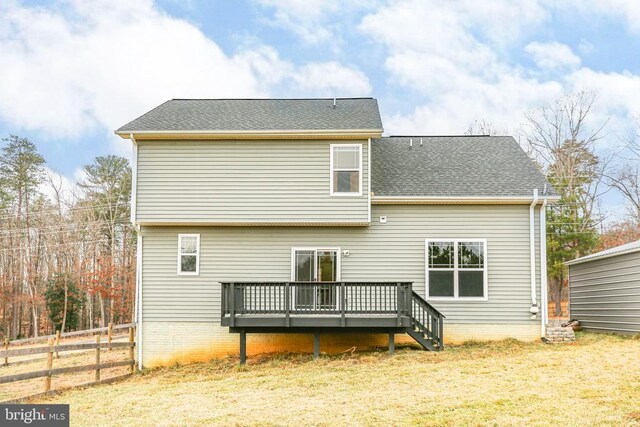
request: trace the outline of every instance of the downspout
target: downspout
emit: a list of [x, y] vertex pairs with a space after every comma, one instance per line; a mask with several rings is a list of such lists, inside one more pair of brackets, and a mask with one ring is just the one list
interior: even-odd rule
[[132, 151], [132, 177], [131, 186], [130, 217], [130, 221], [136, 230], [137, 238], [136, 266], [134, 306], [134, 311], [133, 322], [137, 324], [138, 318], [138, 272], [139, 270], [138, 255], [140, 251], [140, 228], [136, 226], [135, 222], [136, 214], [135, 214], [137, 178], [137, 147], [134, 135], [131, 133], [129, 137], [133, 144]]
[[143, 335], [142, 310], [142, 258], [143, 238], [140, 226], [137, 226], [137, 239], [136, 274], [136, 315], [135, 322], [137, 326], [138, 369], [142, 371], [142, 339]]
[[133, 143], [132, 164], [132, 172], [131, 195], [131, 204], [130, 217], [131, 223], [135, 225], [136, 218], [137, 204], [137, 180], [138, 158], [138, 150], [137, 143], [133, 134], [132, 133], [128, 136]]
[[535, 257], [535, 207], [538, 201], [538, 191], [537, 188], [533, 190], [533, 200], [529, 208], [530, 230], [530, 258], [531, 290], [531, 304], [530, 313], [532, 314], [531, 318], [535, 319], [539, 309], [537, 305], [536, 284]]
[[137, 232], [136, 257], [136, 275], [134, 307], [134, 322], [137, 328], [137, 335], [136, 340], [137, 344], [138, 362], [138, 369], [142, 371], [142, 338], [143, 334], [142, 319], [142, 247], [143, 239], [140, 226], [136, 225], [137, 201], [137, 182], [138, 160], [138, 145], [132, 132], [129, 137], [133, 144], [131, 202], [131, 222], [134, 226]]
[[541, 336], [546, 337], [546, 326], [548, 322], [548, 309], [547, 270], [546, 247], [546, 211], [547, 199], [543, 198], [542, 205], [540, 209], [540, 270], [541, 292], [541, 307], [542, 311], [541, 316]]
[[370, 226], [371, 222], [371, 208], [372, 210], [371, 201], [372, 190], [371, 187], [371, 167], [372, 161], [371, 142], [371, 138], [368, 138], [367, 155], [367, 179], [368, 201], [368, 219], [367, 221]]

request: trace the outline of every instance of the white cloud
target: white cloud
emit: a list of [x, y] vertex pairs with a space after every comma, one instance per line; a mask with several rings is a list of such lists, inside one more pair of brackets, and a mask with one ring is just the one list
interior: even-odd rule
[[[60, 6], [44, 7], [28, 7], [13, 3], [0, 5], [0, 118], [13, 126], [42, 131], [53, 137], [77, 137], [88, 131], [102, 131], [109, 132], [169, 98], [264, 97], [285, 87], [288, 95], [325, 93], [329, 90], [340, 92], [370, 91], [368, 80], [362, 73], [337, 63], [314, 63], [297, 66], [280, 58], [275, 50], [266, 46], [254, 46], [231, 55], [227, 54], [195, 26], [185, 21], [168, 16], [156, 8], [151, 1], [103, 0], [88, 2], [73, 0]], [[114, 138], [112, 146], [120, 154], [129, 154]], [[322, 79], [317, 78], [324, 70], [332, 73]]]
[[570, 47], [564, 44], [556, 42], [543, 43], [539, 42], [530, 42], [524, 49], [532, 58], [538, 67], [544, 69], [557, 69], [565, 67], [576, 67], [580, 65], [581, 61], [579, 57], [573, 53]]
[[0, 87], [0, 114], [7, 121], [26, 128], [35, 129], [62, 136], [77, 136], [97, 126], [111, 130], [165, 100], [174, 97], [241, 96], [258, 96], [266, 93], [246, 62], [240, 58], [226, 56], [218, 46], [190, 24], [164, 15], [154, 8], [150, 2], [100, 1], [96, 2], [72, 2], [66, 14], [54, 9], [18, 7], [0, 9], [0, 28], [11, 28], [0, 39], [0, 56], [2, 60]]
[[294, 81], [301, 91], [310, 92], [315, 92], [324, 96], [362, 96], [371, 93], [371, 87], [365, 74], [357, 70], [344, 67], [335, 62], [326, 62], [328, 63], [311, 64], [300, 67], [297, 73], [292, 76], [292, 80]]
[[[388, 53], [384, 66], [390, 74], [390, 80], [415, 94], [423, 96], [426, 101], [407, 116], [397, 114], [386, 120], [385, 127], [389, 132], [460, 133], [466, 131], [469, 124], [478, 119], [486, 119], [499, 128], [512, 128], [517, 126], [525, 110], [541, 100], [558, 95], [563, 87], [557, 82], [541, 82], [519, 67], [510, 64], [502, 58], [501, 51], [515, 44], [546, 19], [546, 15], [535, 0], [516, 5], [509, 1], [476, 2], [472, 1], [442, 2], [427, 0], [410, 0], [393, 3], [365, 17], [359, 27], [362, 32], [386, 46]], [[521, 19], [505, 19], [517, 16]]]
[[357, 69], [342, 65], [334, 61], [309, 63], [297, 66], [291, 63], [280, 59], [277, 52], [273, 48], [266, 46], [258, 46], [250, 50], [237, 55], [251, 65], [252, 70], [259, 80], [270, 87], [284, 90], [285, 97], [298, 96], [361, 96], [370, 94], [372, 88], [366, 75]]
[[636, 0], [568, 0], [570, 1], [553, 2], [551, 6], [569, 13], [581, 13], [586, 16], [592, 17], [595, 16], [607, 16], [611, 18], [624, 21], [628, 29], [633, 33], [640, 33], [640, 2]]
[[329, 42], [334, 45], [341, 43], [341, 30], [345, 22], [345, 17], [350, 14], [365, 9], [372, 9], [380, 2], [372, 0], [256, 0], [263, 8], [273, 10], [273, 19], [264, 21], [275, 27], [287, 29], [297, 35], [304, 43], [317, 44], [321, 42]]
[[[388, 133], [462, 133], [476, 120], [483, 119], [493, 124], [495, 128], [516, 131], [520, 127], [524, 113], [566, 92], [583, 90], [594, 91], [600, 95], [591, 115], [591, 123], [595, 126], [610, 119], [611, 129], [623, 129], [629, 125], [629, 119], [638, 109], [640, 76], [629, 73], [602, 73], [580, 66], [580, 59], [567, 47], [559, 43], [528, 43], [528, 39], [537, 33], [546, 23], [548, 17], [540, 5], [547, 5], [543, 1], [513, 2], [500, 0], [485, 2], [466, 1], [440, 2], [429, 0], [405, 0], [392, 3], [366, 16], [359, 27], [362, 33], [385, 46], [387, 54], [384, 65], [389, 75], [389, 82], [412, 94], [413, 98], [422, 99], [409, 113], [391, 113], [390, 117], [385, 117], [385, 128]], [[558, 67], [552, 78], [513, 63], [513, 53], [522, 47], [534, 57], [540, 67]]]

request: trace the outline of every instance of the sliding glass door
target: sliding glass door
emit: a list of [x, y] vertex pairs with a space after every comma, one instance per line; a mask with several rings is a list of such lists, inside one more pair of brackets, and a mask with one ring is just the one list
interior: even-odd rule
[[337, 287], [332, 283], [322, 284], [322, 282], [334, 282], [339, 280], [339, 249], [293, 249], [293, 260], [294, 264], [293, 273], [293, 280], [297, 282], [311, 282], [308, 284], [297, 286], [296, 294], [294, 300], [296, 309], [305, 310], [329, 310], [336, 309], [337, 293]]

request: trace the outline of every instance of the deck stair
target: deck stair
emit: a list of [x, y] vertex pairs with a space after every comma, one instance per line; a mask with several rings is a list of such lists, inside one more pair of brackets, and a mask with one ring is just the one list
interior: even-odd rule
[[411, 326], [405, 329], [406, 333], [409, 335], [425, 349], [432, 351], [439, 351], [444, 349], [443, 336], [443, 321], [445, 317], [418, 294], [412, 290], [411, 309]]

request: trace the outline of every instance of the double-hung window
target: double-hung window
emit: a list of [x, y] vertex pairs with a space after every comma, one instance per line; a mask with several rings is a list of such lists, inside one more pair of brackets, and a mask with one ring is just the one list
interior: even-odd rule
[[331, 144], [331, 150], [330, 167], [331, 171], [330, 188], [330, 196], [358, 196], [362, 195], [362, 144]]
[[198, 275], [199, 273], [200, 234], [178, 234], [178, 269], [177, 271], [179, 275]]
[[439, 240], [426, 240], [426, 289], [427, 297], [433, 299], [487, 300], [487, 292], [486, 240], [482, 239], [443, 239]]

